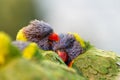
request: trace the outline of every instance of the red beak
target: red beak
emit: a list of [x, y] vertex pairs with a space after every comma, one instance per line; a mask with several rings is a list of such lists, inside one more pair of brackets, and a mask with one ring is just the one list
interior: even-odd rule
[[[68, 56], [66, 52], [57, 50], [57, 53], [61, 59], [65, 62], [68, 60]], [[74, 61], [73, 59], [70, 63], [69, 61], [68, 67], [72, 67], [72, 66], [74, 62]]]
[[57, 52], [60, 58], [65, 62], [67, 61], [68, 57], [67, 53], [63, 51], [59, 51], [59, 49]]
[[59, 37], [58, 34], [54, 33], [52, 33], [51, 35], [50, 33], [49, 40], [55, 41], [59, 41]]

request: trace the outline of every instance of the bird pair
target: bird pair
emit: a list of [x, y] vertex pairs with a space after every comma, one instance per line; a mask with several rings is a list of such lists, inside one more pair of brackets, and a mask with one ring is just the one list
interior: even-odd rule
[[[60, 79], [65, 80], [85, 80], [87, 79], [83, 76], [78, 74], [74, 69], [70, 68], [69, 68], [65, 65], [59, 65], [62, 64], [62, 61], [55, 52], [51, 51], [44, 51], [40, 50], [38, 46], [35, 43], [31, 42], [13, 41], [11, 39], [8, 34], [5, 33], [0, 31], [0, 80], [62, 80]], [[51, 56], [52, 58], [48, 57]], [[60, 64], [58, 63], [61, 62]]]
[[40, 46], [38, 47], [44, 50], [54, 50], [69, 67], [73, 59], [77, 57], [80, 54], [84, 52], [84, 48], [85, 46], [84, 41], [80, 38], [78, 34], [74, 34], [70, 33], [62, 34], [57, 35], [52, 28], [51, 25], [48, 24], [42, 21], [36, 20], [32, 20], [34, 21], [31, 21], [29, 25], [25, 27], [24, 27], [18, 32], [16, 40], [17, 38], [17, 40], [28, 41], [37, 43], [38, 46]]
[[[120, 62], [120, 57], [115, 53], [110, 51], [106, 51], [104, 50], [98, 49], [93, 46], [88, 42], [84, 41], [77, 33], [73, 33], [59, 34], [60, 35], [55, 34], [53, 30], [50, 25], [42, 21], [37, 20], [33, 20], [35, 21], [29, 22], [31, 23], [27, 26], [23, 28], [18, 32], [17, 36], [17, 40], [26, 41], [34, 42], [38, 44], [39, 48], [45, 50], [49, 51], [50, 50], [55, 51], [59, 56], [67, 65], [71, 67], [71, 66], [78, 71], [78, 73], [82, 74], [84, 76], [89, 80], [119, 80], [120, 71], [120, 67], [118, 63]], [[58, 57], [55, 58], [58, 59]], [[60, 62], [60, 59], [59, 60]]]

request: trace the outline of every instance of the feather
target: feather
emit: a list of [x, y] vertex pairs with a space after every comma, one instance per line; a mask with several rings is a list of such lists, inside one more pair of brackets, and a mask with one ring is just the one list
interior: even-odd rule
[[117, 65], [118, 59], [117, 61], [118, 55], [117, 57], [116, 53], [109, 51], [107, 51], [95, 48], [96, 47], [91, 47], [89, 50], [84, 53], [80, 55], [76, 58], [74, 60], [74, 66], [76, 66], [79, 71], [83, 73], [82, 74], [90, 80], [102, 80], [100, 79], [105, 80], [117, 80], [115, 79], [119, 73], [120, 66]]

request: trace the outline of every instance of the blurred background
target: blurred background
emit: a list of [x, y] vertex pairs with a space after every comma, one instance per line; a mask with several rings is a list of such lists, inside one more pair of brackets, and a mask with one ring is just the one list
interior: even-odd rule
[[114, 51], [120, 54], [120, 46], [119, 48], [120, 42], [120, 30], [119, 32], [120, 26], [120, 0], [0, 0], [0, 30], [7, 32], [13, 39], [14, 40], [18, 30], [22, 27], [28, 25], [29, 21], [33, 20], [34, 19], [44, 20], [45, 21], [52, 25], [52, 26], [57, 33], [75, 32], [79, 33], [84, 40], [89, 41], [94, 45], [97, 47], [105, 50], [109, 50]]

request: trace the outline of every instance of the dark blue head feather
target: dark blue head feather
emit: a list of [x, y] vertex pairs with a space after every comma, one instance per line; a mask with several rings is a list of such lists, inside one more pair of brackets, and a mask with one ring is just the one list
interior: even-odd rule
[[83, 52], [83, 48], [81, 47], [80, 43], [75, 40], [74, 35], [70, 34], [59, 34], [60, 38], [60, 41], [56, 42], [53, 43], [53, 49], [54, 51], [59, 50], [65, 50], [63, 51], [67, 52], [69, 59], [69, 60], [73, 60], [75, 58], [81, 53]]

